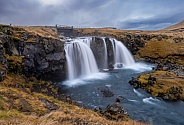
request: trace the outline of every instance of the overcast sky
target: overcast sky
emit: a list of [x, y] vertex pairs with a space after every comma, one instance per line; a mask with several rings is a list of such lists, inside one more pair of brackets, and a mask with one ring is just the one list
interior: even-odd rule
[[63, 25], [71, 25], [77, 27], [114, 27], [122, 29], [137, 29], [154, 30], [164, 28], [168, 26], [172, 25], [181, 21], [184, 19], [184, 0], [0, 0], [0, 23], [2, 24], [23, 25], [54, 25], [58, 24]]

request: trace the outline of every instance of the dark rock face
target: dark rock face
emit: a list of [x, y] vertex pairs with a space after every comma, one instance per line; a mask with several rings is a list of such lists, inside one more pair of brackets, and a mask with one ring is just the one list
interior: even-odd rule
[[[99, 69], [103, 68], [107, 68], [109, 67], [104, 67], [104, 53], [105, 49], [104, 46], [104, 42], [102, 38], [100, 37], [93, 37], [92, 41], [90, 46], [94, 54], [95, 58], [97, 62], [98, 67]], [[104, 38], [106, 44], [107, 50], [107, 58], [108, 64], [106, 65], [113, 64], [114, 64], [114, 58], [113, 47], [111, 42], [107, 36], [106, 38]]]
[[[22, 68], [19, 70], [17, 70], [18, 72], [26, 75], [27, 76], [35, 76], [40, 78], [44, 78], [44, 77], [48, 78], [48, 75], [51, 74], [50, 76], [54, 77], [55, 76], [56, 78], [56, 73], [60, 78], [65, 79], [65, 62], [66, 62], [65, 58], [64, 47], [64, 43], [58, 40], [49, 38], [45, 38], [38, 36], [29, 34], [25, 31], [23, 29], [13, 29], [13, 28], [9, 26], [5, 27], [4, 26], [0, 26], [0, 68], [2, 67], [8, 70], [8, 68], [10, 72], [13, 71], [12, 68], [16, 68], [18, 67], [13, 65], [13, 67], [11, 66], [12, 62], [8, 62], [10, 61], [14, 61], [13, 57], [17, 58], [21, 58], [22, 61], [20, 66], [18, 68]], [[19, 37], [15, 37], [13, 33], [11, 33], [15, 30], [17, 30], [14, 32], [19, 33]], [[6, 54], [8, 57], [12, 57], [11, 60], [7, 60], [5, 56]], [[12, 63], [17, 65], [17, 62]]]
[[[98, 65], [99, 70], [100, 69], [104, 68], [108, 68], [109, 64], [114, 64], [114, 58], [113, 47], [111, 42], [109, 38], [107, 37], [103, 39], [104, 38], [98, 37], [93, 37], [93, 39], [91, 43], [91, 48], [93, 52]], [[104, 66], [104, 57], [105, 59], [104, 55], [105, 51], [104, 45], [104, 42], [105, 42], [107, 51], [107, 66]]]
[[4, 54], [4, 50], [5, 52], [1, 39], [0, 42], [0, 81], [3, 81], [6, 74], [6, 69], [7, 71], [6, 67], [7, 69], [7, 60]]
[[0, 64], [5, 65], [6, 65], [7, 61], [4, 54], [4, 48], [2, 44], [0, 44]]
[[138, 48], [144, 47], [145, 43], [141, 38], [141, 36], [139, 35], [133, 34], [135, 35], [128, 34], [124, 37], [126, 38], [121, 39], [121, 40], [125, 45], [131, 52], [133, 55], [136, 55], [138, 50], [140, 49]]
[[103, 66], [104, 52], [104, 48], [103, 39], [99, 37], [94, 37], [93, 36], [92, 41], [90, 46], [94, 54], [95, 58], [97, 62], [98, 68], [105, 68]]
[[110, 40], [108, 39], [110, 38], [105, 38], [106, 43], [107, 47], [108, 60], [108, 64], [114, 64], [114, 57], [113, 46]]
[[55, 72], [56, 73], [61, 73], [61, 76], [65, 74], [65, 63], [64, 48], [64, 44], [61, 42], [56, 40], [44, 39], [42, 39], [44, 40], [38, 43], [27, 43], [25, 46], [24, 50], [23, 55], [25, 55], [24, 61], [25, 63], [25, 71], [26, 75], [36, 76], [43, 75], [43, 74], [51, 72], [51, 73]]

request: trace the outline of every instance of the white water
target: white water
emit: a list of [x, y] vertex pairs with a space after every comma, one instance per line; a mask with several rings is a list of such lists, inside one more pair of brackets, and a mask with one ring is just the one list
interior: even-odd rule
[[103, 38], [104, 50], [104, 64], [103, 68], [106, 69], [104, 68], [108, 68], [108, 61], [107, 48], [105, 40], [105, 38]]
[[155, 99], [151, 97], [147, 98], [145, 98], [144, 97], [143, 102], [148, 104], [157, 105], [157, 106], [159, 105], [155, 102], [160, 100], [156, 99]]
[[[98, 67], [94, 56], [92, 51], [90, 47], [92, 41], [92, 37], [79, 37], [75, 39], [74, 39], [69, 42], [68, 41], [65, 45], [65, 49], [67, 62], [68, 78], [69, 80], [73, 80], [79, 78], [86, 76], [85, 77], [98, 72]], [[110, 40], [112, 44], [114, 56], [114, 63], [122, 63], [124, 67], [125, 66], [129, 66], [135, 63], [135, 62], [131, 54], [128, 50], [121, 42], [116, 40], [117, 39], [110, 38]], [[105, 38], [101, 38], [103, 41], [104, 51], [102, 59], [104, 60], [103, 63], [103, 68], [108, 68], [108, 54], [107, 47], [106, 43]]]
[[112, 44], [114, 55], [114, 64], [119, 63], [125, 64], [123, 65], [126, 66], [133, 65], [135, 62], [131, 54], [127, 48], [123, 45], [123, 43], [115, 39], [112, 38], [110, 39]]
[[135, 89], [133, 89], [134, 93], [138, 95], [140, 97], [144, 97], [144, 95], [139, 92]]
[[85, 43], [90, 47], [92, 39], [92, 37], [83, 37], [85, 38], [80, 37], [78, 40]]
[[68, 70], [68, 79], [71, 80], [78, 78], [82, 76], [87, 76], [91, 74], [96, 73], [98, 72], [98, 68], [96, 62], [96, 61], [92, 52], [89, 46], [83, 42], [82, 42], [79, 40], [75, 40], [71, 42], [73, 43], [65, 44], [65, 49], [67, 62]]

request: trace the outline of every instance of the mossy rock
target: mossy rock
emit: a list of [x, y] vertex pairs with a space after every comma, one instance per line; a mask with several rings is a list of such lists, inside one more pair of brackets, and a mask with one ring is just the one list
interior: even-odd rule
[[21, 73], [23, 68], [23, 60], [22, 62], [23, 56], [19, 56], [11, 55], [13, 56], [6, 55], [6, 57], [8, 61], [8, 67], [10, 74], [11, 72], [16, 73]]
[[[146, 74], [142, 74], [144, 75], [139, 76], [138, 80], [141, 82], [141, 88], [145, 89], [147, 92], [156, 97], [160, 97], [166, 100], [176, 101], [179, 100], [184, 100], [184, 91], [183, 93], [184, 85], [184, 79], [183, 77], [179, 77], [173, 73], [172, 72], [164, 71], [157, 71], [152, 73]], [[149, 85], [149, 76], [154, 76], [156, 79], [155, 83], [153, 85]]]

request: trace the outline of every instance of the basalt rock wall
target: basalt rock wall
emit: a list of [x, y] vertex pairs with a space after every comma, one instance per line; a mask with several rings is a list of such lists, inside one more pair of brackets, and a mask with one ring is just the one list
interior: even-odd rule
[[61, 79], [65, 79], [65, 61], [66, 63], [64, 52], [64, 43], [57, 39], [42, 37], [38, 35], [34, 35], [25, 31], [24, 29], [9, 26], [1, 25], [0, 28], [0, 63], [1, 67], [0, 68], [9, 72], [13, 72], [17, 73], [24, 74], [27, 76], [35, 76], [39, 78], [48, 78], [49, 80], [57, 78]]
[[[105, 51], [103, 38], [101, 37], [92, 37], [92, 41], [90, 47], [92, 50], [94, 55], [97, 62], [98, 68], [101, 69], [103, 68], [107, 68], [108, 67], [104, 67], [104, 53]], [[106, 52], [107, 50], [107, 65], [112, 64], [114, 64], [114, 58], [113, 47], [111, 42], [109, 38], [107, 37], [104, 38], [107, 49]]]

